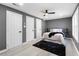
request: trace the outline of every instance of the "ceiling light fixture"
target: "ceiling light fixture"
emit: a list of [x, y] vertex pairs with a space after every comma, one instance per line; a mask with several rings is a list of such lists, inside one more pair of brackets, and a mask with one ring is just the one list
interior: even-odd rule
[[45, 19], [49, 17], [47, 16], [46, 14], [44, 17]]
[[47, 13], [46, 13], [42, 16], [47, 16], [49, 14]]
[[49, 13], [45, 13], [46, 17], [48, 14]]

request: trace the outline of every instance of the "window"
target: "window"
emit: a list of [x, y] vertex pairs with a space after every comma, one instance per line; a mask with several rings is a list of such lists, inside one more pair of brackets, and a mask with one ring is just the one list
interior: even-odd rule
[[78, 43], [78, 7], [74, 14], [72, 18], [72, 34], [73, 36], [76, 40]]

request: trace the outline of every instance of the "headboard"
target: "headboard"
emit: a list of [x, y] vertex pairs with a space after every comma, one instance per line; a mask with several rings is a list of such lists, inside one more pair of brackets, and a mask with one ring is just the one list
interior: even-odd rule
[[64, 32], [62, 33], [68, 32], [68, 29], [66, 28], [47, 28], [46, 32]]
[[68, 28], [60, 28], [54, 27], [56, 28], [48, 28], [47, 27], [46, 32], [51, 32], [55, 31], [56, 33], [56, 31], [66, 33], [64, 32], [68, 32]]
[[50, 29], [50, 32], [63, 32], [63, 29], [54, 28], [56, 29], [52, 28], [54, 29]]
[[68, 28], [47, 28], [47, 31], [45, 32], [63, 32], [66, 37], [69, 37], [69, 33]]

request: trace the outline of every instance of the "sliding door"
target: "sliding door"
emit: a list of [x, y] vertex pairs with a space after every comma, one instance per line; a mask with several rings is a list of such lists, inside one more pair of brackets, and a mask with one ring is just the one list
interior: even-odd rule
[[15, 47], [22, 44], [22, 15], [11, 11], [6, 11], [6, 41], [7, 49]]
[[42, 37], [42, 21], [40, 19], [36, 19], [36, 38], [39, 39]]
[[34, 39], [34, 18], [30, 17], [31, 16], [26, 16], [26, 41], [30, 41]]

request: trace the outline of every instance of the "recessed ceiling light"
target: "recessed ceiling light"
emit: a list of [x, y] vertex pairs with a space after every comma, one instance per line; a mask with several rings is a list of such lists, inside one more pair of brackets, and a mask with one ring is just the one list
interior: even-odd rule
[[18, 5], [25, 5], [22, 3], [18, 3]]
[[21, 6], [25, 4], [24, 3], [11, 3], [14, 5], [19, 6], [17, 5]]

